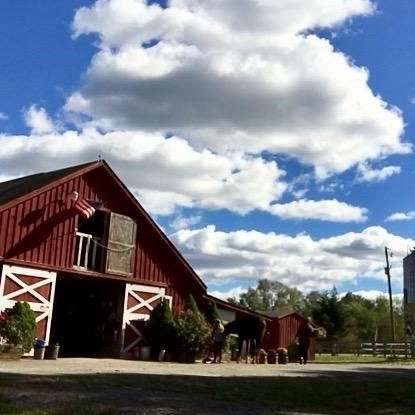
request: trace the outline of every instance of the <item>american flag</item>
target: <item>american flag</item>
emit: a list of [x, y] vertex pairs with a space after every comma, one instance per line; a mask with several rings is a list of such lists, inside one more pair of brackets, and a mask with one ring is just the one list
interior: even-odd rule
[[81, 198], [79, 198], [76, 202], [74, 206], [77, 211], [83, 216], [87, 219], [91, 218], [94, 214], [96, 210], [92, 205], [95, 202], [91, 202]]

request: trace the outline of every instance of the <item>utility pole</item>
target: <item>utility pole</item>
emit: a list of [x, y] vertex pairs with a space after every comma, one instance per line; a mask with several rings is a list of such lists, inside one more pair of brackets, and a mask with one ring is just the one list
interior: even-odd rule
[[385, 273], [387, 277], [388, 284], [389, 298], [390, 311], [390, 315], [392, 334], [392, 341], [394, 344], [395, 340], [395, 330], [394, 317], [393, 310], [392, 291], [391, 284], [390, 267], [391, 269], [389, 262], [389, 251], [388, 247], [385, 246], [385, 254], [386, 262]]

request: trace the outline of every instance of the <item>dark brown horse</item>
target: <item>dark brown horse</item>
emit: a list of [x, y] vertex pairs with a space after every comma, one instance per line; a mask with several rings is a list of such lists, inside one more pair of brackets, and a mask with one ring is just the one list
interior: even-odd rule
[[249, 350], [248, 352], [253, 360], [257, 353], [261, 348], [262, 343], [265, 332], [266, 324], [264, 320], [255, 316], [249, 316], [244, 318], [235, 320], [225, 325], [224, 331], [224, 335], [234, 334], [238, 335], [238, 350], [237, 361], [239, 362], [244, 340], [248, 346], [249, 344]]

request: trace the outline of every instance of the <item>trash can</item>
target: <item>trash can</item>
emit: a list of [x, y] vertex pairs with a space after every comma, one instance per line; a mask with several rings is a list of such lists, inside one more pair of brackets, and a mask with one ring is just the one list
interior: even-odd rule
[[34, 359], [37, 360], [43, 360], [45, 355], [45, 341], [40, 339], [36, 339], [34, 345]]
[[45, 359], [51, 360], [55, 360], [58, 358], [59, 352], [60, 347], [59, 344], [54, 344], [56, 345], [50, 345], [46, 347], [45, 355]]

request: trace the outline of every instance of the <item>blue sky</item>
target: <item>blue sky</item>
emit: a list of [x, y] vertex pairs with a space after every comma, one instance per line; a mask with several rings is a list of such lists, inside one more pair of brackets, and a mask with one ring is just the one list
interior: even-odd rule
[[[5, 0], [0, 17], [0, 137], [0, 177], [4, 180], [20, 175], [85, 161], [102, 153], [207, 281], [211, 290], [223, 292], [245, 288], [262, 276], [277, 279], [306, 290], [328, 288], [335, 283], [339, 290], [386, 290], [381, 271], [383, 265], [382, 246], [387, 243], [396, 251], [394, 289], [401, 290], [400, 260], [414, 239], [414, 219], [385, 221], [389, 215], [414, 211], [411, 187], [415, 174], [414, 157], [408, 146], [414, 142], [415, 88], [415, 40], [412, 29], [415, 4], [409, 0], [376, 2], [360, 0], [358, 8], [336, 0], [324, 11], [311, 0], [307, 10], [296, 10], [291, 0], [284, 0], [287, 17], [274, 8], [273, 2], [254, 12], [252, 27], [245, 15], [256, 0], [247, 0], [234, 7], [211, 0], [197, 0], [194, 10], [187, 6], [188, 1], [147, 5], [141, 0], [61, 1], [43, 0], [20, 2]], [[374, 109], [361, 117], [354, 115], [345, 129], [342, 113], [355, 106]], [[277, 84], [285, 76], [287, 84], [293, 72], [302, 88]], [[364, 67], [371, 74], [367, 84], [354, 73]], [[315, 244], [309, 247], [300, 237], [306, 234]], [[347, 56], [347, 62], [334, 61], [336, 53]], [[283, 234], [298, 248], [287, 249]], [[67, 149], [56, 157], [56, 142]], [[346, 87], [334, 73], [344, 71]], [[317, 60], [325, 58], [333, 65], [331, 70]], [[254, 247], [271, 245], [259, 255]], [[154, 168], [154, 175], [147, 177], [142, 171]], [[38, 159], [31, 158], [32, 150], [42, 153]], [[141, 46], [148, 41], [152, 47], [146, 52]], [[345, 144], [343, 155], [334, 143]], [[244, 47], [238, 43], [238, 37], [246, 36]], [[310, 57], [319, 56], [306, 71]], [[391, 123], [377, 127], [389, 115]], [[294, 20], [300, 30], [288, 28]], [[399, 132], [399, 123], [405, 124], [404, 133]], [[326, 239], [337, 238], [330, 247]], [[298, 119], [289, 117], [298, 110]], [[319, 204], [335, 200], [339, 204]], [[378, 94], [384, 104], [375, 101]]]

